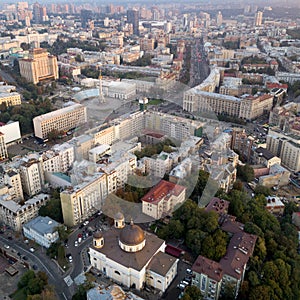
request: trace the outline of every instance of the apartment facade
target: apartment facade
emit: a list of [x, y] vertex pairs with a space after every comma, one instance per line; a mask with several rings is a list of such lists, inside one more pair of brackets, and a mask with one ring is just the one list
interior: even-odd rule
[[21, 103], [21, 97], [19, 93], [15, 92], [10, 92], [12, 93], [0, 93], [0, 106], [3, 103], [5, 103], [7, 107], [12, 106], [20, 105]]
[[51, 131], [56, 130], [65, 132], [71, 129], [83, 124], [87, 122], [87, 116], [86, 107], [80, 104], [76, 104], [42, 115], [38, 116], [33, 119], [34, 129], [35, 136], [41, 139], [46, 139]]
[[3, 160], [7, 159], [8, 158], [8, 154], [6, 145], [5, 140], [5, 136], [4, 134], [0, 132], [0, 161]]
[[273, 95], [252, 96], [248, 96], [239, 98], [233, 96], [214, 93], [206, 92], [192, 89], [184, 93], [183, 108], [190, 112], [200, 113], [203, 112], [213, 112], [218, 115], [223, 114], [248, 120], [254, 119], [270, 111], [273, 105]]
[[281, 159], [281, 164], [285, 167], [294, 172], [300, 172], [300, 140], [298, 136], [290, 134], [283, 134], [277, 129], [274, 128], [269, 130], [266, 143], [267, 143], [267, 149], [276, 156]]
[[21, 165], [19, 169], [20, 171], [21, 180], [24, 192], [29, 196], [32, 196], [37, 194], [41, 191], [44, 184], [44, 173], [42, 164], [42, 160], [32, 158], [25, 162]]
[[28, 222], [34, 218], [38, 216], [38, 212], [41, 206], [45, 205], [49, 199], [51, 195], [44, 194], [40, 194], [28, 200], [22, 205], [19, 204], [12, 200], [8, 200], [3, 197], [0, 197], [0, 218], [4, 224], [10, 226], [14, 230], [19, 232], [22, 228], [23, 224]]
[[182, 186], [163, 180], [161, 180], [158, 184], [149, 191], [142, 199], [142, 212], [145, 214], [150, 216], [155, 219], [159, 219], [163, 216], [167, 215], [171, 215], [175, 207], [180, 204], [185, 200], [185, 196], [186, 188]]
[[13, 192], [12, 196], [13, 196], [14, 199], [21, 200], [23, 199], [23, 192], [21, 180], [21, 177], [19, 173], [12, 169], [11, 169], [4, 173], [4, 184], [8, 185], [12, 188]]
[[102, 173], [96, 173], [93, 177], [89, 177], [85, 179], [86, 181], [76, 186], [67, 188], [67, 189], [60, 193], [60, 196], [64, 221], [64, 224], [68, 226], [74, 226], [80, 223], [91, 216], [96, 212], [101, 209], [103, 198], [104, 200], [107, 195], [106, 175]]
[[39, 83], [41, 81], [49, 79], [54, 79], [54, 80], [59, 78], [57, 59], [55, 56], [49, 54], [46, 49], [38, 48], [34, 48], [36, 49], [31, 50], [28, 59], [21, 59], [19, 62], [20, 68], [20, 72], [22, 77], [26, 78], [26, 80], [35, 84]]

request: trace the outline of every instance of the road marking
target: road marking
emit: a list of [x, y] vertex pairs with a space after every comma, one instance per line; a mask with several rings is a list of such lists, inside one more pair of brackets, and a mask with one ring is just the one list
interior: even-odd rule
[[68, 300], [65, 294], [63, 292], [62, 294], [66, 300]]

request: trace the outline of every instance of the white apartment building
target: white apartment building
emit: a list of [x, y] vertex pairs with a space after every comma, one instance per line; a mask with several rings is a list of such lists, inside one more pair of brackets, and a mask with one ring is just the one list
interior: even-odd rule
[[266, 143], [267, 143], [267, 149], [276, 156], [281, 159], [281, 164], [285, 167], [294, 172], [300, 172], [300, 141], [299, 136], [291, 134], [285, 134], [281, 133], [278, 129], [273, 128], [269, 130]]
[[46, 194], [39, 194], [28, 200], [22, 205], [19, 204], [12, 200], [8, 200], [5, 196], [0, 196], [0, 218], [2, 222], [6, 225], [10, 226], [13, 230], [17, 231], [21, 230], [23, 225], [34, 218], [38, 216], [38, 212], [40, 207], [46, 204], [50, 196]]
[[95, 145], [95, 140], [92, 135], [91, 135], [84, 134], [77, 137], [74, 137], [69, 143], [74, 146], [75, 155], [75, 159], [77, 160], [81, 160], [83, 159], [88, 160], [89, 156], [89, 152]]
[[48, 248], [50, 247], [52, 243], [56, 242], [59, 238], [59, 234], [58, 233], [57, 228], [60, 224], [47, 216], [46, 217], [38, 216], [27, 223], [23, 225], [23, 232], [24, 236], [42, 246]]
[[103, 164], [99, 165], [100, 170], [106, 175], [107, 185], [107, 190], [108, 194], [116, 192], [120, 188], [124, 186], [128, 179], [128, 176], [132, 174], [136, 168], [137, 164], [136, 156], [130, 153], [127, 153], [122, 151], [118, 151], [111, 156], [108, 165]]
[[21, 165], [19, 169], [21, 178], [21, 180], [24, 192], [29, 196], [32, 196], [38, 194], [42, 189], [44, 182], [44, 175], [43, 168], [41, 160], [32, 158], [25, 162]]
[[0, 161], [3, 160], [7, 159], [8, 158], [8, 154], [6, 145], [5, 140], [5, 136], [4, 134], [0, 132]]
[[156, 157], [145, 157], [141, 159], [140, 163], [145, 165], [145, 172], [150, 175], [161, 178], [163, 178], [165, 174], [170, 172], [171, 169], [173, 164], [173, 160], [168, 153], [162, 152]]
[[52, 149], [54, 152], [59, 154], [60, 164], [60, 172], [65, 173], [71, 168], [74, 162], [75, 158], [74, 146], [69, 143], [64, 143], [62, 144], [53, 146]]
[[171, 215], [175, 207], [180, 204], [184, 202], [186, 189], [185, 187], [163, 180], [161, 180], [158, 184], [149, 191], [142, 199], [142, 212], [147, 215], [157, 220], [167, 215]]
[[192, 89], [185, 92], [184, 97], [183, 107], [186, 111], [199, 113], [204, 112], [213, 112], [217, 114], [224, 114], [244, 119], [249, 120], [256, 118], [270, 111], [273, 105], [273, 95], [268, 95], [256, 96], [256, 97], [247, 95], [246, 97], [238, 98], [233, 96], [214, 93], [206, 92]]
[[4, 134], [4, 139], [6, 144], [9, 144], [15, 142], [21, 141], [21, 137], [19, 121], [9, 121], [8, 123], [2, 126], [0, 126], [0, 132]]
[[89, 152], [89, 161], [96, 163], [98, 161], [106, 154], [110, 154], [111, 152], [111, 147], [108, 145], [101, 145], [91, 149]]
[[21, 177], [19, 173], [12, 169], [10, 169], [4, 173], [4, 184], [8, 185], [13, 189], [13, 193], [12, 197], [17, 200], [22, 200], [23, 198], [23, 192], [21, 180]]
[[70, 187], [60, 193], [61, 202], [64, 221], [64, 224], [68, 226], [74, 226], [80, 223], [91, 216], [96, 212], [101, 209], [102, 204], [103, 200], [107, 195], [107, 190], [106, 175], [102, 173], [97, 173], [92, 176], [88, 176], [84, 179], [85, 181], [73, 187]]
[[7, 107], [11, 106], [20, 105], [21, 103], [21, 98], [20, 94], [16, 92], [6, 93], [2, 92], [1, 94], [0, 92], [0, 104], [5, 103]]
[[83, 124], [87, 122], [87, 116], [86, 107], [80, 104], [74, 104], [58, 110], [42, 115], [38, 116], [33, 119], [34, 129], [35, 136], [42, 139], [46, 139], [49, 133], [54, 130], [67, 132], [67, 131]]

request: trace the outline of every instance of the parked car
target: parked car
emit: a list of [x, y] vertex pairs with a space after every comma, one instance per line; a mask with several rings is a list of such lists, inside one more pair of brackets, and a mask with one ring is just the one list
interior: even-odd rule
[[78, 247], [78, 243], [77, 239], [74, 243], [74, 246], [77, 247]]
[[9, 245], [5, 244], [4, 247], [5, 249], [9, 249], [11, 247]]
[[87, 220], [83, 223], [85, 227], [87, 225], [89, 224], [89, 221]]
[[35, 252], [35, 249], [31, 247], [29, 250], [31, 251], [29, 252], [33, 252], [31, 253]]

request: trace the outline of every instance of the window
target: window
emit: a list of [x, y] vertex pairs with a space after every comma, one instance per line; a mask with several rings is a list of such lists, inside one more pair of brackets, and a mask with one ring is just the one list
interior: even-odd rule
[[115, 272], [117, 275], [121, 275], [119, 271], [116, 270]]

